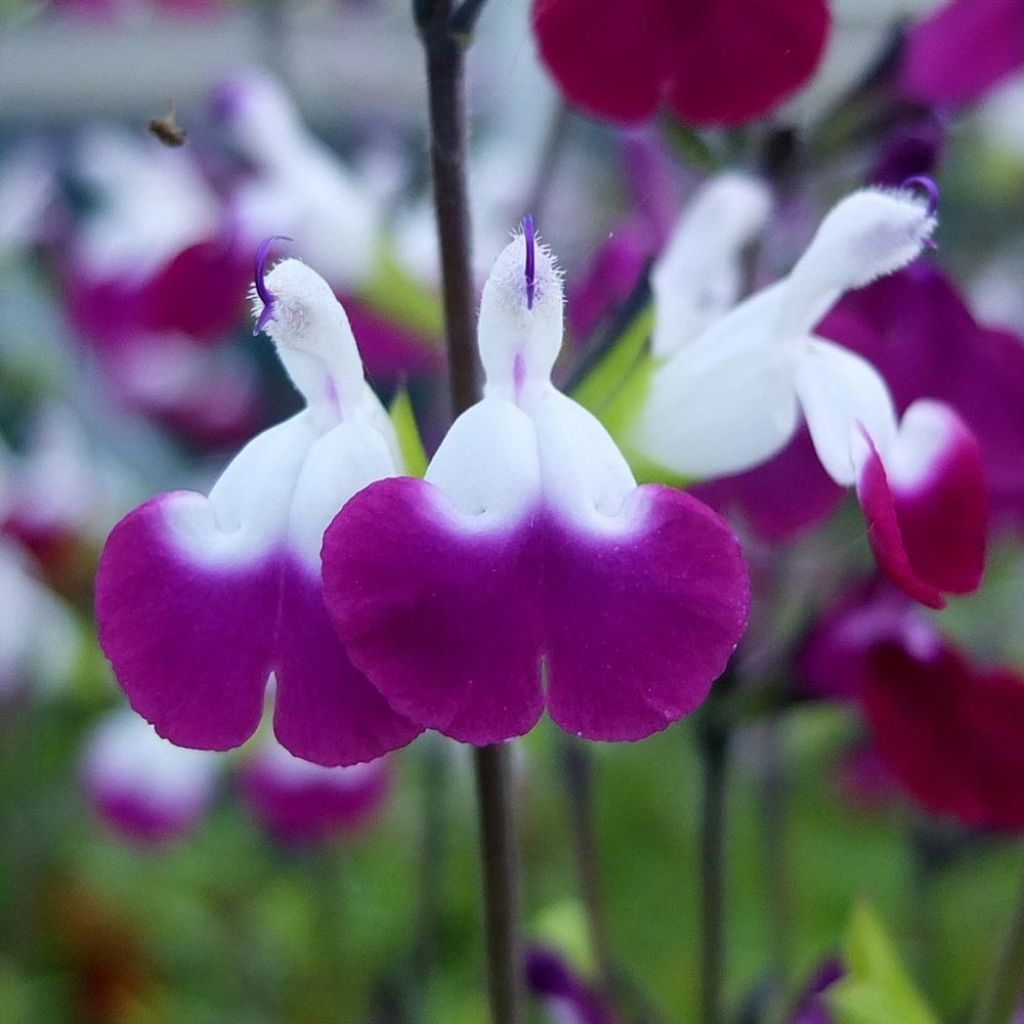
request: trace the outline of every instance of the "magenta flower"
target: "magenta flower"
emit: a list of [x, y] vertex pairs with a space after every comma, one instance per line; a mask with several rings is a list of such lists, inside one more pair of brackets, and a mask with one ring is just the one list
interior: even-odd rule
[[120, 836], [143, 844], [161, 844], [182, 836], [194, 828], [210, 808], [220, 767], [216, 755], [203, 751], [181, 749], [161, 738], [136, 715], [125, 709], [110, 714], [100, 722], [91, 735], [82, 762], [82, 778], [87, 798], [101, 819]]
[[1013, 668], [978, 668], [948, 642], [927, 653], [895, 642], [874, 649], [862, 699], [873, 737], [886, 764], [905, 789], [934, 814], [947, 815], [967, 825], [1018, 831], [1024, 829], [1024, 695], [1024, 678]]
[[652, 117], [663, 104], [684, 121], [700, 125], [736, 125], [765, 114], [808, 79], [822, 55], [829, 28], [829, 11], [823, 0], [694, 0], [685, 4], [669, 0], [606, 0], [598, 5], [588, 0], [534, 0], [533, 19], [541, 56], [569, 100], [591, 115], [629, 123]]
[[1024, 67], [1024, 18], [1019, 0], [954, 0], [913, 29], [909, 34], [900, 71], [900, 83], [903, 94], [914, 100], [936, 105], [957, 106], [973, 103], [981, 99], [996, 85], [1015, 71]]
[[350, 834], [370, 824], [380, 811], [390, 792], [392, 775], [388, 760], [381, 758], [368, 763], [344, 767], [327, 767], [295, 758], [277, 743], [266, 743], [239, 771], [240, 792], [256, 821], [273, 836], [284, 842], [301, 845], [320, 842]]
[[617, 1019], [607, 1005], [605, 1000], [558, 955], [542, 948], [528, 950], [526, 958], [526, 972], [528, 985], [546, 1011], [548, 1019], [554, 1024], [617, 1024]]
[[951, 816], [967, 825], [1016, 830], [1024, 829], [1024, 756], [1019, 738], [1024, 734], [1024, 681], [1017, 670], [978, 666], [941, 635], [925, 614], [887, 587], [852, 595], [818, 625], [801, 657], [800, 670], [807, 688], [819, 694], [857, 699], [865, 711], [873, 743], [885, 767], [902, 788], [933, 813]]
[[409, 742], [420, 730], [394, 712], [347, 658], [331, 626], [322, 599], [320, 548], [323, 529], [340, 506], [366, 483], [396, 473], [395, 445], [384, 411], [367, 384], [345, 313], [321, 277], [296, 260], [281, 261], [263, 278], [264, 246], [258, 262], [259, 324], [274, 339], [282, 363], [307, 402], [305, 410], [251, 440], [227, 467], [207, 497], [186, 490], [160, 495], [134, 510], [115, 527], [102, 554], [95, 587], [100, 642], [135, 710], [178, 745], [212, 749], [237, 747], [255, 731], [261, 717], [269, 673], [276, 674], [275, 732], [291, 753], [329, 766], [367, 761]]
[[936, 193], [932, 182], [921, 179], [927, 198], [911, 190], [864, 189], [845, 198], [827, 215], [811, 243], [787, 277], [738, 304], [691, 339], [691, 322], [663, 301], [656, 312], [654, 354], [665, 356], [653, 371], [644, 399], [627, 431], [628, 442], [650, 461], [687, 477], [725, 476], [760, 465], [785, 448], [805, 420], [821, 465], [836, 484], [855, 487], [877, 561], [894, 582], [922, 603], [941, 608], [944, 592], [967, 593], [977, 588], [984, 564], [987, 503], [980, 451], [973, 435], [952, 407], [928, 399], [913, 403], [900, 421], [884, 380], [869, 362], [820, 337], [815, 326], [842, 294], [902, 268], [919, 254], [935, 227]]
[[487, 379], [484, 399], [459, 417], [437, 451], [423, 480], [397, 479], [370, 485], [346, 505], [324, 535], [324, 571], [328, 608], [350, 655], [397, 712], [459, 740], [476, 744], [496, 743], [529, 731], [545, 709], [564, 730], [593, 739], [635, 741], [663, 728], [700, 705], [744, 631], [749, 584], [739, 547], [721, 519], [683, 492], [660, 486], [639, 487], [610, 437], [590, 414], [552, 387], [550, 373], [562, 341], [562, 286], [549, 251], [535, 244], [530, 222], [525, 231], [501, 253], [483, 291], [478, 341]]
[[1024, 477], [1020, 470], [1024, 438], [1024, 343], [1011, 333], [979, 326], [950, 281], [936, 267], [921, 262], [844, 299], [819, 327], [820, 332], [869, 360], [884, 376], [898, 409], [903, 410], [925, 395], [950, 404], [978, 438], [995, 521], [1011, 520], [1024, 525]]

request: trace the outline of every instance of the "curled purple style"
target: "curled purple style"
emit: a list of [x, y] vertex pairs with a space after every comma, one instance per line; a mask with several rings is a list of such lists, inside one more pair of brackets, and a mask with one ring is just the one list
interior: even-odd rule
[[536, 285], [535, 270], [535, 229], [532, 215], [527, 214], [523, 218], [522, 223], [526, 248], [525, 273], [528, 309], [532, 310], [534, 302]]
[[928, 216], [934, 216], [938, 208], [940, 197], [939, 189], [934, 179], [925, 175], [916, 175], [906, 179], [903, 184], [904, 188], [911, 189], [916, 187], [924, 191], [927, 195], [929, 200], [927, 210]]
[[274, 297], [267, 288], [265, 281], [267, 259], [274, 242], [281, 240], [290, 242], [294, 240], [288, 236], [274, 235], [264, 240], [258, 248], [255, 261], [254, 284], [257, 295], [264, 305], [263, 309], [258, 318], [253, 331], [254, 336], [259, 334], [273, 318]]

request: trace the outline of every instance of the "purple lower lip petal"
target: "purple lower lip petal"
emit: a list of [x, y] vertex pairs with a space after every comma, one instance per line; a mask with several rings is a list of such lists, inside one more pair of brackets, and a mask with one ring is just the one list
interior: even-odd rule
[[931, 177], [924, 175], [917, 175], [909, 178], [903, 183], [903, 187], [908, 189], [917, 188], [923, 190], [927, 195], [929, 200], [927, 210], [928, 216], [933, 216], [937, 211], [940, 198], [940, 193], [937, 184]]
[[532, 215], [526, 214], [522, 220], [526, 249], [525, 273], [528, 309], [532, 310], [534, 302], [536, 285], [535, 272], [535, 234], [534, 223]]
[[274, 235], [267, 238], [261, 243], [257, 251], [255, 262], [254, 283], [257, 294], [264, 306], [254, 328], [254, 334], [259, 334], [273, 318], [273, 311], [274, 297], [265, 284], [266, 266], [270, 251], [276, 241], [294, 241], [290, 236]]

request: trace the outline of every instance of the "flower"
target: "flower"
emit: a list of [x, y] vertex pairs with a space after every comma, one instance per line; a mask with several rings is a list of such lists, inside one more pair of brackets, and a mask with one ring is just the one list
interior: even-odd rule
[[89, 737], [82, 761], [82, 780], [89, 801], [101, 818], [116, 832], [127, 839], [149, 844], [165, 843], [190, 831], [205, 814], [212, 800], [220, 767], [217, 756], [209, 752], [182, 749], [159, 737], [151, 727], [126, 708], [104, 716]]
[[927, 395], [950, 404], [974, 433], [980, 445], [994, 522], [1024, 524], [1024, 478], [1020, 471], [1020, 458], [1024, 445], [1024, 342], [1012, 333], [979, 325], [951, 281], [937, 267], [922, 262], [845, 297], [819, 326], [819, 332], [870, 361], [884, 377], [899, 410], [905, 410], [916, 400]]
[[1014, 71], [1024, 67], [1024, 25], [1019, 0], [953, 0], [912, 30], [908, 37], [899, 73], [901, 92], [912, 100], [937, 105], [958, 106], [976, 102]]
[[242, 744], [260, 723], [268, 675], [276, 674], [275, 733], [291, 753], [327, 765], [364, 762], [407, 743], [421, 730], [393, 712], [346, 657], [323, 608], [319, 548], [324, 527], [342, 504], [366, 483], [396, 473], [396, 445], [385, 413], [363, 377], [362, 366], [343, 310], [322, 278], [296, 259], [284, 260], [263, 276], [269, 243], [264, 243], [257, 262], [259, 323], [275, 342], [283, 365], [307, 402], [303, 411], [252, 439], [222, 473], [208, 497], [186, 490], [160, 495], [131, 512], [113, 530], [101, 556], [96, 585], [96, 607], [100, 642], [134, 708], [167, 738], [180, 745], [222, 750]]
[[949, 816], [967, 825], [1019, 831], [1024, 828], [1024, 761], [1020, 741], [1024, 724], [1024, 679], [1016, 669], [978, 664], [937, 630], [921, 612], [890, 591], [871, 590], [864, 596], [844, 601], [814, 632], [802, 657], [801, 672], [819, 693], [836, 687], [839, 695], [859, 699], [878, 755], [901, 787], [932, 813]]
[[252, 172], [238, 184], [231, 198], [232, 214], [244, 240], [251, 245], [272, 232], [288, 234], [333, 286], [347, 292], [364, 283], [373, 270], [379, 229], [379, 204], [369, 184], [347, 168], [327, 146], [308, 131], [290, 95], [272, 76], [251, 70], [228, 77], [217, 86], [213, 98], [214, 113], [225, 126], [234, 145], [248, 163]]
[[[952, 407], [925, 399], [910, 406], [899, 423], [885, 382], [869, 362], [815, 335], [815, 325], [846, 290], [860, 287], [907, 264], [918, 255], [936, 226], [934, 185], [922, 179], [929, 193], [927, 201], [910, 189], [865, 188], [845, 198], [828, 214], [805, 253], [787, 277], [742, 302], [653, 369], [644, 399], [629, 428], [629, 443], [646, 458], [679, 474], [700, 477], [728, 475], [760, 464], [784, 448], [805, 419], [821, 465], [838, 485], [855, 487], [868, 524], [868, 537], [880, 565], [898, 585], [924, 604], [943, 606], [943, 592], [966, 593], [978, 587], [984, 561], [987, 503], [980, 453], [976, 439]], [[691, 325], [680, 320], [678, 332], [685, 339]], [[670, 337], [671, 324], [661, 326]]]
[[464, 742], [488, 745], [528, 732], [546, 708], [556, 723], [571, 733], [602, 740], [639, 740], [694, 710], [722, 670], [746, 626], [748, 579], [738, 544], [718, 516], [683, 492], [660, 486], [639, 487], [613, 441], [591, 414], [552, 387], [550, 373], [562, 341], [562, 286], [551, 253], [536, 244], [529, 218], [522, 233], [502, 251], [483, 290], [478, 341], [487, 380], [484, 399], [457, 418], [421, 480], [403, 478], [373, 483], [347, 503], [325, 533], [323, 555], [327, 606], [350, 656], [399, 713]]
[[728, 312], [736, 303], [742, 287], [742, 257], [744, 248], [759, 236], [768, 220], [772, 205], [772, 196], [766, 184], [754, 177], [738, 173], [724, 173], [711, 178], [695, 194], [678, 220], [663, 253], [652, 269], [651, 284], [655, 313], [651, 350], [655, 358], [664, 359]]
[[277, 743], [265, 743], [239, 770], [239, 785], [241, 794], [256, 821], [271, 834], [282, 841], [295, 844], [315, 843], [350, 833], [369, 823], [378, 813], [390, 793], [392, 776], [389, 763], [384, 757], [365, 764], [342, 767], [326, 767], [293, 757]]
[[559, 1024], [616, 1024], [616, 1019], [597, 992], [573, 971], [560, 955], [543, 948], [534, 948], [527, 951], [526, 960], [526, 972], [528, 985], [546, 1010], [550, 1020]]
[[663, 104], [684, 121], [700, 125], [737, 125], [766, 113], [810, 77], [822, 54], [829, 29], [829, 12], [824, 0], [696, 0], [683, 4], [670, 0], [607, 0], [597, 6], [589, 0], [534, 0], [533, 21], [541, 56], [569, 100], [589, 113], [616, 121], [633, 122], [651, 118]]

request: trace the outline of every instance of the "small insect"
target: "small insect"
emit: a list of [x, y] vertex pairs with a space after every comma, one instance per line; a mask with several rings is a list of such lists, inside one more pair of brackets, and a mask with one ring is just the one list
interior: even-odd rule
[[177, 123], [175, 105], [171, 103], [166, 114], [160, 118], [153, 118], [148, 123], [148, 130], [165, 145], [172, 147], [180, 147], [186, 142], [187, 132]]

